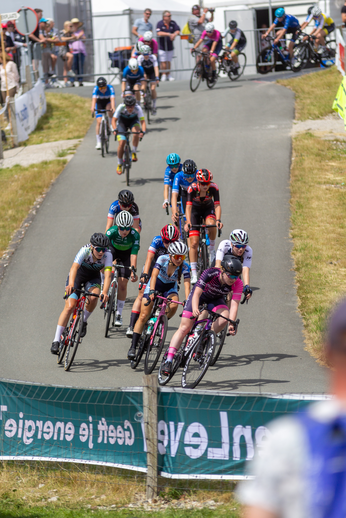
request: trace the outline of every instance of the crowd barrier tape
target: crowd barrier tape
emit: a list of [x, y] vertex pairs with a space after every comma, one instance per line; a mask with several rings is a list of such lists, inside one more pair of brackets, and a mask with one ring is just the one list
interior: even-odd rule
[[40, 79], [32, 89], [15, 99], [15, 108], [18, 143], [28, 139], [30, 134], [36, 127], [39, 119], [46, 111], [46, 101], [44, 89], [44, 85]]
[[[143, 415], [143, 389], [138, 387], [113, 390], [59, 387], [0, 381], [0, 460], [24, 460], [68, 462], [110, 466], [143, 472], [147, 471]], [[255, 446], [261, 447], [270, 432], [266, 426], [274, 417], [302, 410], [310, 401], [327, 398], [325, 396], [277, 395], [262, 395], [162, 388], [158, 393], [158, 472], [162, 477], [189, 479], [220, 479], [239, 480], [247, 477], [245, 471], [245, 461], [253, 458]]]

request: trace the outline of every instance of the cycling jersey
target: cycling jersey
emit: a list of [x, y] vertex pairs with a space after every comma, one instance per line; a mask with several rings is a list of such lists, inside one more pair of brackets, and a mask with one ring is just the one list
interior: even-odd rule
[[74, 262], [80, 264], [80, 269], [84, 269], [86, 271], [90, 271], [90, 273], [100, 272], [104, 268], [108, 270], [112, 269], [112, 254], [108, 249], [99, 260], [92, 254], [91, 244], [87, 244], [81, 248], [75, 257]]
[[[327, 17], [325, 14], [321, 13], [321, 15], [316, 19], [314, 19], [315, 27], [315, 28], [320, 29], [322, 29], [328, 26], [334, 25], [334, 21], [331, 17]], [[313, 15], [312, 14], [308, 16], [307, 15], [306, 22], [311, 23], [309, 22], [313, 19]]]
[[245, 45], [247, 42], [245, 35], [241, 29], [237, 28], [235, 33], [233, 35], [231, 32], [229, 33], [231, 37], [232, 38], [228, 44], [228, 46], [231, 46], [234, 42], [238, 42], [238, 44], [243, 45]]
[[127, 236], [123, 238], [120, 234], [117, 225], [113, 225], [106, 233], [109, 238], [113, 247], [117, 250], [124, 251], [130, 251], [130, 255], [137, 255], [140, 247], [140, 235], [133, 227]]
[[205, 30], [204, 30], [199, 38], [207, 42], [211, 41], [212, 42], [216, 41], [219, 42], [221, 38], [221, 33], [215, 29], [211, 35], [209, 33], [209, 36]]
[[181, 193], [181, 191], [184, 191], [185, 193], [186, 194], [189, 187], [195, 182], [196, 182], [196, 173], [192, 182], [187, 180], [185, 175], [184, 175], [183, 171], [177, 173], [174, 177], [172, 191], [174, 193]]
[[167, 248], [165, 247], [161, 236], [155, 236], [152, 241], [149, 247], [148, 251], [153, 252], [151, 253], [155, 254], [156, 258], [162, 255], [168, 254], [167, 253]]
[[[298, 29], [300, 26], [298, 19], [292, 15], [286, 14], [284, 20], [283, 19], [284, 26], [283, 28], [287, 30], [288, 28], [293, 29]], [[277, 25], [278, 22], [279, 24], [279, 19], [277, 18], [276, 17], [273, 23], [275, 24], [273, 25]]]
[[[218, 260], [222, 261], [222, 260], [226, 254], [231, 254], [232, 246], [232, 244], [230, 240], [223, 240], [219, 245], [216, 254], [216, 260]], [[236, 257], [242, 262], [244, 268], [245, 267], [251, 268], [252, 260], [252, 256], [253, 252], [251, 247], [247, 245], [243, 254], [241, 257], [235, 256]]]
[[124, 82], [128, 81], [130, 83], [140, 82], [144, 77], [144, 72], [143, 67], [139, 66], [137, 71], [135, 74], [127, 65], [123, 71], [123, 76], [122, 81]]
[[170, 167], [168, 166], [166, 167], [164, 175], [164, 184], [170, 186], [171, 188], [175, 177], [178, 173], [182, 171], [182, 164], [179, 164], [179, 167], [177, 173], [174, 173]]
[[201, 198], [198, 183], [194, 183], [188, 187], [187, 192], [187, 205], [192, 205], [202, 207], [209, 205], [220, 205], [219, 196], [219, 189], [216, 183], [211, 182], [208, 190], [203, 198]]
[[154, 73], [154, 67], [158, 67], [158, 62], [156, 56], [154, 55], [149, 55], [147, 59], [142, 55], [140, 55], [138, 59], [138, 64], [143, 67], [145, 74], [150, 75]]
[[[149, 42], [144, 43], [148, 45], [149, 45], [152, 51], [152, 54], [158, 54], [158, 44], [156, 40], [154, 39], [153, 39]], [[143, 42], [145, 41], [143, 37], [142, 35], [137, 42]]]
[[[108, 218], [115, 218], [117, 214], [118, 214], [124, 209], [121, 209], [120, 204], [118, 200], [115, 200], [111, 205], [109, 209], [108, 216]], [[140, 219], [139, 214], [139, 209], [136, 203], [133, 202], [131, 206], [127, 211], [132, 215], [134, 220], [138, 220]]]
[[115, 98], [115, 94], [114, 89], [112, 85], [107, 85], [106, 91], [105, 92], [101, 92], [98, 86], [95, 86], [93, 90], [92, 97], [97, 99], [97, 103], [100, 100], [107, 100], [109, 103], [111, 98]]
[[[158, 258], [154, 266], [154, 268], [158, 269], [159, 271], [155, 288], [162, 293], [177, 293], [179, 288], [178, 287], [178, 278], [179, 274], [180, 266], [175, 269], [174, 273], [170, 276], [168, 276], [167, 271], [170, 261], [170, 256], [166, 254], [159, 257]], [[182, 276], [186, 279], [190, 279], [190, 268], [188, 264], [183, 260], [182, 267]], [[150, 289], [150, 280], [146, 287], [144, 292], [144, 296], [149, 295]]]
[[122, 119], [127, 122], [128, 121], [129, 122], [135, 120], [135, 119], [144, 120], [144, 117], [142, 108], [137, 104], [136, 104], [134, 109], [132, 113], [129, 113], [125, 104], [119, 104], [113, 116], [114, 118], [118, 119]]

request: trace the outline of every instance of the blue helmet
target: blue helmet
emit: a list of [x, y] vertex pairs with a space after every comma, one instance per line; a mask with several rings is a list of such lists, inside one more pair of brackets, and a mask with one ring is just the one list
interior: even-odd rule
[[281, 17], [285, 16], [285, 12], [284, 8], [278, 8], [277, 10], [276, 8], [275, 15], [277, 18], [281, 18]]
[[175, 153], [171, 153], [167, 156], [166, 161], [167, 165], [175, 167], [179, 165], [181, 160], [179, 155]]

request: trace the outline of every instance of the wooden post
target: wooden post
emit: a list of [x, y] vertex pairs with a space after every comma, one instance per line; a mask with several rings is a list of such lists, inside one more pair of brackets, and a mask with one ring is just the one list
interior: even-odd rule
[[11, 113], [12, 127], [12, 138], [14, 146], [18, 146], [18, 139], [17, 124], [15, 106], [15, 101], [14, 99], [9, 101], [8, 110], [9, 113]]
[[157, 374], [150, 374], [152, 375], [143, 376], [143, 405], [144, 423], [147, 451], [147, 471], [146, 496], [148, 500], [155, 498], [158, 492], [158, 466], [157, 443]]
[[[1, 39], [2, 53], [3, 65], [5, 73], [6, 89], [6, 94], [7, 98], [9, 96], [8, 87], [8, 83], [6, 67], [6, 56], [3, 35], [3, 31], [1, 27], [2, 20], [1, 13], [0, 16], [0, 21]], [[12, 119], [11, 115], [10, 110], [8, 110], [9, 122], [11, 130], [11, 136], [13, 133]], [[12, 137], [12, 142], [14, 148], [15, 145], [13, 135]]]

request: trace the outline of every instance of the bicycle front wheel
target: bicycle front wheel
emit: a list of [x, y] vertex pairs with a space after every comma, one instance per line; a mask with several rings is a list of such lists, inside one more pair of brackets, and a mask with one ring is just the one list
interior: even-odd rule
[[130, 365], [132, 369], [136, 369], [136, 368], [141, 360], [146, 348], [149, 337], [146, 333], [147, 331], [147, 325], [146, 325], [138, 342], [137, 351], [137, 353], [135, 359], [131, 361]]
[[274, 69], [275, 69], [276, 63], [276, 53], [272, 47], [265, 47], [260, 53], [257, 58], [256, 63], [256, 68], [258, 73], [263, 74], [261, 75], [266, 74]]
[[210, 366], [216, 365], [215, 364], [219, 357], [221, 353], [226, 337], [227, 333], [228, 325], [226, 325], [223, 330], [216, 334], [216, 341], [214, 353], [212, 358], [210, 362]]
[[159, 320], [154, 333], [151, 335], [149, 343], [147, 348], [145, 360], [144, 365], [144, 370], [145, 374], [151, 374], [153, 371], [158, 361], [162, 351], [164, 344], [168, 328], [168, 320], [166, 315], [162, 315]]
[[228, 74], [230, 80], [233, 81], [234, 81], [240, 78], [244, 72], [244, 70], [246, 66], [247, 59], [245, 54], [243, 53], [239, 53], [238, 58], [239, 67], [237, 70], [237, 74], [234, 74], [234, 71], [230, 70]]
[[203, 72], [203, 66], [201, 62], [200, 62], [195, 65], [195, 66], [192, 72], [190, 80], [190, 88], [192, 92], [195, 92], [199, 86], [200, 83], [202, 78]]
[[172, 364], [172, 368], [171, 372], [167, 377], [167, 375], [163, 373], [162, 369], [167, 359], [168, 352], [168, 348], [164, 355], [160, 364], [158, 375], [158, 382], [160, 386], [163, 386], [167, 384], [174, 375], [180, 366], [183, 354], [181, 350], [175, 353]]
[[61, 339], [59, 345], [59, 351], [57, 357], [57, 363], [60, 364], [61, 364], [65, 354], [67, 346], [67, 337], [70, 329], [71, 323], [71, 321], [65, 329], [61, 337]]
[[293, 55], [291, 61], [291, 68], [293, 72], [297, 72], [304, 68], [306, 68], [305, 67], [309, 61], [309, 49], [305, 42], [302, 42], [295, 46], [293, 50]]
[[194, 345], [188, 358], [182, 374], [181, 384], [183, 388], [188, 388], [192, 389], [196, 387], [203, 378], [208, 368], [214, 352], [216, 340], [214, 331], [208, 331], [201, 334], [200, 338], [195, 345]]
[[107, 339], [110, 325], [111, 318], [113, 313], [113, 322], [114, 320], [115, 310], [115, 306], [114, 304], [116, 288], [116, 283], [114, 282], [112, 286], [107, 305], [105, 309], [106, 323], [105, 332], [105, 336]]
[[82, 312], [76, 316], [76, 320], [72, 334], [71, 338], [69, 341], [65, 357], [64, 368], [65, 372], [69, 370], [74, 360], [78, 347], [81, 338], [80, 336], [82, 331], [83, 325], [83, 312]]
[[204, 243], [203, 242], [201, 251], [202, 259], [202, 263], [203, 267], [202, 271], [206, 270], [209, 266], [209, 261], [207, 245]]
[[126, 185], [129, 186], [130, 168], [131, 164], [130, 159], [131, 159], [130, 155], [130, 151], [129, 144], [127, 143], [125, 144], [124, 155], [124, 161], [123, 170], [125, 174], [126, 180]]
[[101, 122], [101, 149], [102, 157], [106, 156], [105, 155], [105, 125], [103, 119]]

